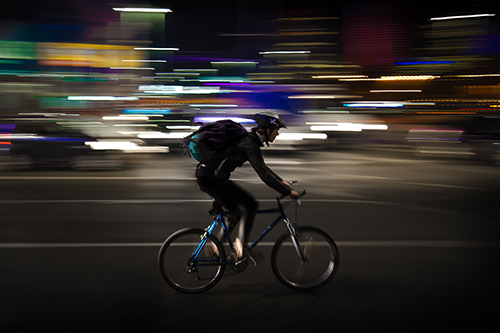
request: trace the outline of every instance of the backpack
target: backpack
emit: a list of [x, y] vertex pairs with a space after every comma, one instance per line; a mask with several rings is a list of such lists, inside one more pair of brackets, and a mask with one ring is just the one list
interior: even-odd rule
[[196, 131], [183, 139], [181, 143], [181, 147], [184, 151], [184, 155], [188, 154], [190, 157], [194, 157], [198, 161], [205, 164], [212, 160], [220, 149], [242, 138], [248, 134], [247, 130], [242, 125], [231, 120], [222, 120], [211, 123], [205, 124]]

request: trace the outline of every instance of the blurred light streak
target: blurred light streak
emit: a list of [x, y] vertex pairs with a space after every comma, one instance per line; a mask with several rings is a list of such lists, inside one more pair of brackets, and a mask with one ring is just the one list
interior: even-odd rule
[[370, 90], [371, 93], [411, 93], [420, 93], [423, 91], [421, 90], [393, 90], [390, 89], [386, 90]]
[[220, 70], [218, 69], [173, 69], [174, 72], [217, 72]]
[[181, 76], [187, 76], [189, 75], [198, 76], [201, 74], [199, 73], [185, 72], [181, 72], [175, 71], [177, 72], [172, 72], [170, 73], [166, 72], [156, 73], [156, 75], [164, 75]]
[[474, 75], [457, 75], [445, 76], [448, 77], [462, 77], [466, 78], [483, 77], [491, 77], [500, 76], [500, 74], [478, 74]]
[[436, 78], [440, 78], [440, 76], [426, 75], [409, 75], [405, 76], [383, 76], [379, 78], [370, 78], [366, 77], [362, 78], [351, 78], [339, 79], [339, 81], [392, 81], [419, 80], [431, 80]]
[[127, 12], [132, 12], [151, 13], [169, 13], [173, 11], [167, 8], [140, 8], [128, 7], [124, 7], [122, 8], [113, 8], [114, 11]]
[[175, 48], [159, 47], [134, 47], [134, 50], [140, 50], [157, 51], [179, 51], [179, 48]]
[[205, 123], [210, 123], [215, 122], [221, 120], [228, 120], [228, 119], [238, 123], [254, 123], [253, 119], [244, 118], [240, 117], [195, 117], [194, 120], [195, 123], [200, 123], [198, 122]]
[[137, 150], [141, 148], [135, 143], [127, 141], [91, 141], [89, 142], [85, 142], [85, 146], [86, 145], [90, 146], [93, 150], [124, 150], [122, 151]]
[[155, 70], [155, 68], [153, 67], [110, 67], [110, 69], [115, 70]]
[[330, 125], [328, 126], [312, 126], [309, 128], [313, 131], [337, 131], [356, 132], [360, 132], [362, 131], [361, 124], [344, 123], [340, 123], [335, 126]]
[[437, 103], [431, 102], [405, 102], [402, 104], [407, 105], [423, 105], [432, 106], [436, 104]]
[[437, 154], [456, 155], [468, 155], [470, 156], [477, 155], [473, 152], [461, 151], [445, 150], [419, 150], [419, 153], [424, 154]]
[[429, 20], [442, 20], [459, 19], [470, 18], [487, 17], [491, 17], [496, 15], [494, 14], [475, 14], [473, 15], [461, 15], [455, 16], [437, 17], [432, 18]]
[[196, 126], [178, 125], [167, 125], [166, 127], [167, 129], [180, 130], [184, 130], [195, 131], [199, 129], [200, 127], [201, 126]]
[[69, 114], [65, 113], [49, 112], [19, 112], [18, 115], [23, 116], [45, 116], [50, 117], [69, 116], [73, 116], [78, 117], [81, 115], [79, 114]]
[[[140, 62], [157, 63], [165, 63], [168, 61], [164, 60], [151, 60], [143, 59], [140, 59], [136, 60], [121, 60], [124, 62]], [[158, 72], [157, 74], [159, 74]]]
[[366, 78], [369, 76], [363, 75], [319, 75], [315, 76], [312, 76], [313, 79], [339, 79], [356, 78]]
[[69, 100], [90, 101], [112, 101], [131, 100], [137, 100], [140, 98], [136, 97], [124, 97], [104, 96], [68, 96], [67, 99]]
[[393, 64], [403, 66], [422, 65], [428, 65], [447, 64], [453, 64], [457, 62], [453, 61], [413, 61], [411, 62], [396, 62]]
[[212, 61], [211, 64], [236, 64], [255, 65], [259, 64], [259, 62], [255, 61]]
[[323, 133], [281, 133], [276, 137], [276, 141], [283, 141], [287, 140], [294, 141], [298, 141], [306, 139], [316, 139], [323, 140], [327, 139], [327, 134]]
[[404, 107], [404, 104], [400, 103], [385, 103], [381, 102], [383, 103], [350, 103], [344, 104], [342, 105], [346, 107], [361, 108], [367, 108], [380, 107], [389, 108], [387, 107], [393, 108], [397, 108]]
[[149, 120], [149, 118], [145, 116], [135, 116], [129, 115], [131, 116], [103, 116], [102, 119], [105, 120], [129, 120], [127, 121], [134, 120]]
[[157, 115], [161, 115], [170, 114], [172, 111], [169, 109], [125, 109], [124, 108], [123, 113], [133, 115], [133, 114], [144, 115], [148, 115], [152, 116]]
[[148, 132], [137, 134], [137, 137], [143, 139], [181, 139], [191, 134], [192, 134], [192, 132], [182, 131], [179, 132], [164, 133], [162, 132]]
[[312, 52], [310, 51], [262, 51], [264, 52], [259, 52], [259, 54], [294, 54], [307, 54]]
[[345, 98], [360, 98], [363, 96], [345, 95], [293, 95], [295, 96], [290, 96], [287, 98], [292, 99], [326, 99]]
[[140, 85], [137, 89], [149, 94], [205, 94], [220, 93], [225, 92], [216, 87], [209, 87], [187, 86], [178, 86], [156, 85]]
[[0, 138], [5, 139], [9, 139], [13, 140], [20, 139], [26, 139], [30, 140], [34, 139], [43, 138], [42, 136], [38, 136], [37, 134], [25, 133], [17, 133], [12, 134], [2, 134], [1, 133]]
[[82, 121], [74, 122], [76, 121], [65, 121], [63, 122], [56, 122], [57, 124], [62, 126], [63, 127], [107, 127], [107, 126], [100, 122]]
[[226, 78], [222, 77], [220, 78], [213, 78], [199, 79], [198, 81], [203, 83], [207, 82], [208, 83], [213, 82], [217, 82], [236, 83], [242, 83], [255, 82], [244, 78]]
[[87, 67], [106, 68], [118, 66], [121, 64], [123, 59], [134, 60], [144, 58], [141, 52], [134, 52], [132, 46], [118, 45], [90, 44], [80, 43], [55, 43], [41, 42], [37, 44], [37, 52], [36, 57], [39, 65], [80, 67], [83, 66]]
[[206, 107], [209, 108], [223, 108], [227, 107], [228, 108], [232, 108], [239, 107], [239, 105], [233, 104], [188, 104], [192, 107], [202, 108]]
[[314, 113], [325, 114], [329, 113], [342, 114], [348, 114], [351, 112], [347, 110], [341, 110], [329, 109], [327, 110], [302, 110], [298, 112], [301, 113]]
[[157, 125], [155, 124], [113, 124], [114, 127], [157, 127]]
[[449, 110], [451, 111], [418, 111], [413, 113], [418, 114], [437, 115], [439, 114], [442, 115], [459, 115], [472, 114], [476, 114], [476, 112], [471, 112], [457, 111], [453, 111]]
[[314, 125], [309, 128], [313, 131], [350, 131], [359, 132], [363, 130], [388, 130], [388, 126], [384, 124], [374, 124], [352, 123], [307, 123], [305, 124]]
[[182, 90], [179, 92], [168, 91], [150, 90], [145, 90], [144, 93], [147, 94], [167, 95], [188, 94], [208, 94], [221, 93], [225, 92], [218, 89], [211, 90], [193, 89], [191, 90]]
[[429, 80], [437, 78], [439, 78], [439, 76], [427, 75], [410, 75], [408, 76], [383, 76], [379, 79], [382, 80], [388, 81], [393, 80]]
[[[222, 86], [251, 86], [252, 84], [253, 83], [247, 82], [208, 82], [203, 82], [203, 85]], [[258, 82], [256, 81], [251, 81], [254, 82]]]

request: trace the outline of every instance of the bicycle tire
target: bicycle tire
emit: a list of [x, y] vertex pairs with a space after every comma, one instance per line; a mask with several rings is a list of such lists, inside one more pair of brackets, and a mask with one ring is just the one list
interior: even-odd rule
[[[222, 244], [215, 236], [211, 235], [205, 246], [196, 261], [193, 265], [189, 265], [193, 254], [201, 242], [202, 235], [206, 232], [204, 230], [195, 228], [186, 228], [175, 232], [166, 239], [159, 250], [158, 259], [158, 263], [161, 274], [166, 283], [176, 290], [186, 293], [200, 293], [208, 290], [213, 287], [219, 282], [223, 275], [226, 267], [225, 262], [226, 255]], [[218, 251], [218, 256], [214, 253], [209, 242], [213, 242], [216, 246]]]
[[332, 279], [338, 268], [339, 262], [339, 254], [337, 246], [332, 238], [325, 232], [320, 229], [313, 227], [306, 226], [297, 228], [297, 239], [307, 260], [302, 261], [297, 254], [291, 240], [291, 237], [289, 233], [282, 235], [275, 243], [271, 256], [271, 263], [274, 274], [281, 283], [290, 288], [299, 291], [305, 291], [314, 289], [324, 285]]

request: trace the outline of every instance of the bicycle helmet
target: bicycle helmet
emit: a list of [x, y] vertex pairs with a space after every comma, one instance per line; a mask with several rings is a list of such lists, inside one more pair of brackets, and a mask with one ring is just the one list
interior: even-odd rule
[[254, 119], [258, 127], [263, 128], [268, 128], [273, 129], [278, 128], [287, 128], [285, 125], [284, 121], [280, 118], [278, 114], [273, 112], [267, 112], [265, 113], [259, 113], [254, 115]]

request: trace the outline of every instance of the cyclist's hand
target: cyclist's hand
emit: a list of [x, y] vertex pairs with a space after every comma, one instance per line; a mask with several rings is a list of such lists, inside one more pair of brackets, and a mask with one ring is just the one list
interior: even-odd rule
[[288, 187], [289, 187], [293, 184], [297, 182], [298, 181], [294, 181], [288, 182], [284, 180], [282, 180], [281, 183]]
[[297, 200], [299, 196], [299, 193], [297, 191], [293, 190], [291, 190], [290, 197], [295, 200]]

